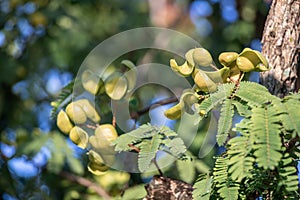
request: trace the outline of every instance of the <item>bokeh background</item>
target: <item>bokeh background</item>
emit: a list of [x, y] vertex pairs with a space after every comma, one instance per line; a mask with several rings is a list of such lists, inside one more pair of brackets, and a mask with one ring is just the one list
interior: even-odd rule
[[[86, 156], [84, 151], [78, 148], [65, 136], [58, 131], [54, 119], [50, 118], [51, 108], [50, 103], [58, 97], [60, 90], [74, 78], [83, 60], [94, 47], [109, 37], [126, 30], [141, 27], [151, 26], [169, 28], [184, 33], [198, 41], [205, 48], [211, 52], [218, 66], [217, 57], [222, 51], [233, 51], [240, 52], [245, 46], [261, 51], [261, 45], [260, 41], [270, 2], [261, 0], [161, 0], [133, 0], [129, 1], [113, 0], [0, 0], [0, 131], [1, 135], [0, 146], [0, 198], [7, 200], [24, 199], [102, 199], [95, 191], [73, 179], [80, 177], [97, 184], [112, 196], [118, 196], [128, 187], [149, 181], [141, 176], [111, 170], [106, 175], [98, 177], [91, 175], [86, 168]], [[148, 53], [152, 50], [145, 50], [128, 54], [127, 58], [138, 64], [151, 60], [167, 64], [171, 56], [167, 55], [162, 56], [158, 53]], [[211, 152], [198, 163], [194, 173], [203, 172], [213, 165], [212, 155], [221, 151], [218, 147]], [[199, 133], [190, 149], [191, 153], [197, 156], [198, 151], [206, 135], [205, 124], [199, 126]], [[186, 175], [165, 170], [168, 175], [175, 178], [180, 178], [192, 183], [196, 176], [192, 174]], [[154, 87], [146, 89], [154, 94], [148, 93], [149, 102], [156, 98], [159, 89]], [[252, 80], [257, 80], [257, 74], [253, 74]]]

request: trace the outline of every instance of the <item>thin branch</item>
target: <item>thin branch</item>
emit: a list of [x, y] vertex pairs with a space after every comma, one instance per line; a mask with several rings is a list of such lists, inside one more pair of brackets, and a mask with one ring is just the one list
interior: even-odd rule
[[176, 96], [172, 97], [167, 99], [165, 99], [155, 102], [148, 106], [142, 109], [131, 113], [131, 117], [132, 119], [136, 119], [148, 112], [149, 112], [150, 108], [156, 105], [165, 105], [173, 103], [178, 102], [178, 100]]
[[67, 179], [72, 182], [75, 182], [79, 184], [88, 188], [90, 188], [94, 190], [95, 192], [106, 200], [110, 200], [111, 198], [109, 194], [101, 187], [97, 184], [83, 177], [78, 176], [65, 171], [61, 171], [59, 175]]

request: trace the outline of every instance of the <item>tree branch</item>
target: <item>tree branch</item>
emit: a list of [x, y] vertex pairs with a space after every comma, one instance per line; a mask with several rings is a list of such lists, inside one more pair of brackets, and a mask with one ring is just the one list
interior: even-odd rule
[[111, 198], [109, 194], [101, 187], [97, 184], [83, 177], [78, 176], [70, 173], [66, 171], [61, 171], [59, 175], [67, 179], [72, 182], [75, 182], [79, 184], [88, 188], [89, 188], [93, 189], [96, 193], [102, 197], [107, 200], [110, 200]]
[[149, 112], [150, 108], [158, 104], [159, 105], [166, 105], [172, 103], [178, 102], [178, 100], [176, 96], [172, 97], [167, 99], [165, 99], [155, 102], [148, 106], [140, 110], [133, 112], [130, 113], [132, 119], [136, 119], [148, 112]]

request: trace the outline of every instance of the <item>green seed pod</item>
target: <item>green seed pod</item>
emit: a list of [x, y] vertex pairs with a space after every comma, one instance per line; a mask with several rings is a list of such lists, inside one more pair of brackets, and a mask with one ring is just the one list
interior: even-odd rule
[[170, 62], [171, 69], [176, 72], [183, 76], [187, 76], [191, 75], [194, 69], [194, 66], [193, 66], [186, 61], [183, 65], [179, 66], [178, 65], [175, 59], [171, 59]]
[[57, 121], [57, 125], [58, 127], [63, 133], [68, 134], [69, 134], [69, 133], [73, 127], [73, 125], [70, 120], [66, 113], [62, 110], [60, 110], [59, 114], [58, 112]]
[[95, 109], [87, 99], [79, 99], [81, 100], [77, 100], [75, 103], [81, 107], [85, 113], [87, 117], [88, 118], [94, 122], [97, 123], [99, 123], [101, 119], [99, 115]]
[[107, 94], [111, 99], [115, 100], [119, 100], [124, 97], [127, 92], [128, 87], [128, 83], [127, 78], [120, 73], [118, 72], [116, 72], [111, 75], [105, 80], [105, 90]]
[[128, 70], [124, 75], [126, 78], [128, 82], [128, 86], [127, 91], [130, 92], [133, 90], [136, 84], [137, 76], [137, 71], [135, 66], [131, 61], [127, 60], [123, 60], [121, 63], [124, 65], [129, 68], [129, 72]]
[[83, 149], [85, 149], [87, 147], [88, 141], [88, 135], [84, 130], [77, 126], [76, 126], [72, 128], [69, 135], [70, 140], [79, 147]]
[[193, 52], [193, 58], [195, 63], [199, 65], [204, 67], [206, 66], [210, 66], [212, 64], [213, 60], [211, 55], [206, 49], [202, 48], [195, 48]]
[[268, 63], [266, 59], [259, 51], [253, 50], [249, 48], [245, 48], [240, 54], [236, 61], [236, 63], [238, 67], [242, 72], [259, 71], [265, 71], [269, 70], [269, 68]]
[[186, 60], [191, 66], [195, 66], [194, 57], [193, 59], [193, 54], [195, 49], [192, 49], [188, 51], [185, 55]]
[[175, 120], [180, 118], [181, 116], [181, 111], [182, 107], [181, 103], [179, 103], [174, 106], [165, 111], [164, 114], [166, 117], [172, 120]]
[[195, 83], [197, 87], [200, 91], [207, 92], [213, 92], [217, 90], [217, 84], [210, 79], [202, 70], [199, 70], [197, 74], [195, 75], [194, 80]]
[[90, 144], [96, 149], [100, 151], [102, 152], [100, 153], [110, 154], [114, 154], [114, 151], [112, 145], [111, 147], [111, 142], [117, 138], [118, 136], [118, 135], [115, 128], [110, 124], [105, 124], [98, 126], [95, 131], [95, 135], [90, 137], [89, 140]]
[[224, 67], [216, 71], [213, 71], [209, 72], [203, 71], [213, 82], [218, 83], [223, 83], [227, 82], [227, 78], [229, 77], [230, 72], [230, 68], [228, 67]]
[[90, 161], [88, 165], [88, 170], [94, 174], [96, 175], [100, 175], [106, 172], [108, 169], [109, 168], [105, 163], [101, 155], [95, 151], [94, 150], [90, 150], [88, 153], [88, 156]]
[[75, 102], [71, 102], [66, 108], [66, 112], [69, 117], [74, 123], [78, 124], [82, 124], [86, 122], [87, 121], [87, 117], [84, 111], [81, 107], [82, 106], [77, 105]]
[[182, 94], [180, 101], [182, 104], [184, 108], [184, 111], [190, 114], [192, 114], [195, 112], [192, 109], [193, 104], [197, 103], [199, 100], [196, 95], [192, 92], [186, 92]]
[[92, 94], [97, 95], [95, 94], [100, 94], [104, 92], [104, 87], [103, 89], [104, 84], [102, 80], [102, 79], [90, 70], [86, 70], [82, 73], [81, 77], [81, 81], [84, 88], [84, 89]]
[[231, 65], [230, 64], [236, 60], [239, 55], [237, 54], [239, 53], [233, 52], [224, 52], [220, 54], [218, 60], [219, 58], [219, 61], [222, 65], [227, 67]]
[[[241, 80], [244, 76], [244, 72], [243, 74], [240, 73], [242, 73], [238, 67], [237, 66], [237, 65], [231, 65], [230, 68], [230, 76], [229, 74], [230, 80], [228, 81], [232, 81], [236, 82], [239, 81], [239, 77]], [[235, 62], [233, 63], [235, 64]]]

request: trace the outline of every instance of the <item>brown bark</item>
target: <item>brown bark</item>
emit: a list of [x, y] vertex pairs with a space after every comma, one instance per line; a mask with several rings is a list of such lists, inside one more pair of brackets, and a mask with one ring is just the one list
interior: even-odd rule
[[260, 83], [268, 88], [271, 93], [281, 98], [291, 93], [298, 91], [299, 87], [299, 83], [296, 82], [299, 75], [300, 33], [300, 0], [273, 0], [265, 25], [262, 41], [262, 52], [266, 57], [272, 70], [260, 74]]

